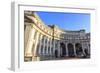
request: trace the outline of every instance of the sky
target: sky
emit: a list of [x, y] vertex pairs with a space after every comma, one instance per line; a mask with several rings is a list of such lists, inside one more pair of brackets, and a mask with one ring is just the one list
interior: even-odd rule
[[67, 30], [72, 30], [72, 31], [76, 30], [85, 29], [85, 30], [87, 33], [90, 32], [90, 14], [76, 13], [68, 13], [54, 12], [37, 12], [37, 13], [43, 22], [47, 25], [55, 25], [62, 29]]

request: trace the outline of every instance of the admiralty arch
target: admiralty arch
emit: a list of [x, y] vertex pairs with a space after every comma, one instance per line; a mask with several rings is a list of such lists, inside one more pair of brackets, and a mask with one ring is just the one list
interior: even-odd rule
[[24, 61], [34, 61], [51, 60], [61, 59], [76, 58], [90, 58], [90, 33], [86, 33], [84, 29], [79, 30], [75, 31], [67, 30], [60, 29], [58, 26], [54, 25], [51, 26], [49, 25], [44, 24], [43, 22], [37, 14], [36, 12], [32, 11], [24, 11]]

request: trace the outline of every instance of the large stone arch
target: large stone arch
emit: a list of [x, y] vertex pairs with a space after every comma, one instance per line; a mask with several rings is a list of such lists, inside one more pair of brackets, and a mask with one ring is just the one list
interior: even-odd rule
[[62, 56], [61, 54], [62, 57], [66, 56], [66, 47], [65, 43], [61, 42], [60, 45], [62, 52]]
[[67, 44], [68, 52], [69, 57], [74, 57], [75, 56], [74, 53], [74, 47], [72, 43], [69, 43]]
[[83, 54], [82, 44], [80, 43], [76, 43], [75, 46], [77, 56], [82, 56]]

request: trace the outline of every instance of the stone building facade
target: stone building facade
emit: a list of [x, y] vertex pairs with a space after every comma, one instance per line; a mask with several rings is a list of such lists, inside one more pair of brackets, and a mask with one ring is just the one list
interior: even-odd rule
[[24, 61], [34, 61], [47, 60], [60, 59], [65, 58], [63, 59], [72, 58], [90, 58], [90, 33], [86, 33], [85, 30], [81, 29], [83, 30], [74, 31], [66, 30], [61, 29], [55, 25], [49, 26], [44, 24], [37, 14], [35, 13], [37, 12], [31, 11], [24, 11]]

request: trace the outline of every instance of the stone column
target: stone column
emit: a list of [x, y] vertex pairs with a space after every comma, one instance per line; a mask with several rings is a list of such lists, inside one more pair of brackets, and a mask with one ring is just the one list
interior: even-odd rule
[[68, 52], [67, 41], [66, 44], [66, 55], [68, 58]]
[[75, 43], [73, 44], [74, 52], [75, 57], [77, 57], [75, 45]]
[[56, 44], [56, 46], [55, 44], [56, 48], [57, 52], [58, 52], [57, 56], [59, 57], [59, 41], [57, 39]]
[[53, 45], [53, 56], [55, 56], [55, 40], [54, 38]]
[[85, 54], [84, 49], [85, 49], [84, 44], [84, 43], [83, 41], [81, 45], [82, 45], [83, 54]]
[[33, 52], [33, 56], [32, 60], [35, 61], [33, 60], [38, 60], [37, 54], [37, 50], [38, 48], [37, 47], [39, 39], [39, 32], [37, 32], [36, 39], [35, 40], [35, 44], [33, 50], [34, 48]]
[[44, 57], [45, 53], [45, 43], [46, 37], [44, 35], [43, 46], [43, 53], [42, 53]]
[[87, 41], [87, 45], [88, 53], [90, 53], [90, 48], [88, 43]]
[[[60, 56], [62, 56], [62, 47], [60, 47]], [[61, 42], [62, 42], [62, 41], [61, 40]]]
[[58, 53], [58, 57], [60, 57], [60, 44], [58, 39], [57, 43], [58, 47], [57, 45]]
[[50, 44], [51, 46], [50, 41], [50, 37], [49, 39], [48, 43], [49, 41], [48, 46], [48, 56], [50, 56]]
[[46, 53], [47, 56], [49, 54], [48, 49], [49, 44], [48, 46], [49, 38], [47, 38], [47, 44], [46, 42], [47, 45], [46, 50], [47, 48]]
[[39, 53], [40, 57], [42, 53], [41, 54], [41, 50], [42, 40], [42, 36], [41, 34], [40, 38], [39, 42], [40, 40], [39, 44], [40, 42], [39, 47]]
[[61, 55], [61, 48], [60, 45], [61, 47], [60, 43], [60, 39], [59, 41], [59, 58]]
[[50, 55], [52, 55], [51, 49], [52, 47], [52, 39], [50, 39]]
[[[25, 49], [25, 56], [28, 57], [32, 57], [32, 49], [34, 41], [34, 39], [35, 29], [30, 26], [26, 26], [25, 37], [25, 47], [24, 45]], [[29, 32], [28, 33], [28, 31], [29, 31]]]

